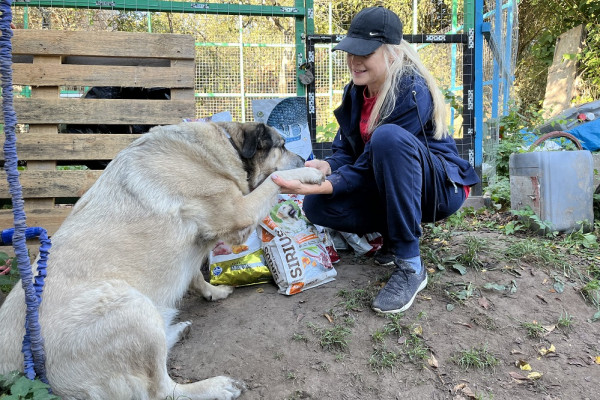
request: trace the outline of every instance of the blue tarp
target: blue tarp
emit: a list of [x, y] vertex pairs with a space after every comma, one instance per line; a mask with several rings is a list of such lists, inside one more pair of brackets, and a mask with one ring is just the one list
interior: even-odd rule
[[580, 141], [583, 148], [590, 151], [596, 151], [600, 150], [600, 118], [599, 118], [592, 121], [578, 125], [566, 131], [574, 136]]

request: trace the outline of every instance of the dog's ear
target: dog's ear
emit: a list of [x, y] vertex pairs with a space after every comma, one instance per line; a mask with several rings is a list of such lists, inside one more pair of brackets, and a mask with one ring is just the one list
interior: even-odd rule
[[244, 130], [244, 140], [241, 153], [243, 158], [252, 158], [254, 155], [257, 149], [268, 149], [273, 147], [273, 142], [270, 131], [270, 128], [266, 125], [262, 123], [258, 123], [254, 129], [250, 130]]
[[256, 152], [258, 145], [259, 140], [257, 135], [255, 131], [249, 130], [243, 130], [243, 143], [241, 153], [241, 157], [248, 159], [252, 158]]
[[271, 128], [263, 123], [261, 123], [257, 126], [258, 148], [261, 149], [269, 149], [273, 147], [273, 140], [271, 134]]

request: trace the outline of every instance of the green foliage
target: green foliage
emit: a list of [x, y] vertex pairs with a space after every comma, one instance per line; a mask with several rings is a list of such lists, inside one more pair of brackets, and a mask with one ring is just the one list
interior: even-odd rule
[[0, 400], [22, 400], [26, 399], [41, 400], [60, 400], [60, 398], [49, 393], [49, 386], [37, 379], [35, 380], [30, 380], [21, 373], [15, 371], [4, 375], [0, 375]]
[[330, 122], [323, 126], [316, 126], [316, 134], [317, 142], [332, 142], [336, 135], [339, 128], [337, 122]]
[[0, 252], [0, 265], [5, 265], [10, 267], [9, 273], [5, 275], [0, 275], [0, 292], [8, 293], [12, 288], [20, 279], [20, 275], [17, 263], [17, 259], [10, 257], [4, 252]]
[[466, 370], [473, 368], [478, 369], [492, 369], [500, 363], [499, 359], [489, 352], [486, 346], [479, 346], [457, 352], [452, 358], [454, 362]]

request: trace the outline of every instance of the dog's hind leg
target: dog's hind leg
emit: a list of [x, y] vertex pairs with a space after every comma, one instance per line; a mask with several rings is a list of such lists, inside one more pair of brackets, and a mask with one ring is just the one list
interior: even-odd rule
[[161, 400], [165, 398], [200, 400], [232, 400], [238, 398], [246, 389], [246, 385], [242, 382], [226, 376], [217, 376], [193, 383], [181, 385], [171, 381], [170, 386], [170, 390]]
[[225, 285], [215, 286], [205, 281], [202, 273], [198, 273], [193, 279], [190, 287], [193, 291], [198, 293], [203, 296], [206, 300], [210, 301], [214, 301], [224, 299], [228, 297], [233, 291], [234, 287]]
[[187, 336], [191, 328], [191, 321], [179, 322], [174, 324], [172, 323], [173, 319], [177, 316], [178, 311], [175, 309], [169, 308], [160, 309], [165, 325], [165, 329], [167, 344], [167, 349], [170, 350], [176, 342]]

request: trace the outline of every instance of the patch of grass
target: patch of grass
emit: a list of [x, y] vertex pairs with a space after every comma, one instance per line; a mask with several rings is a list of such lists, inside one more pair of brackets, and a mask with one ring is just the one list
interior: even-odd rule
[[341, 289], [337, 294], [338, 297], [342, 297], [344, 300], [340, 303], [346, 310], [351, 311], [355, 311], [370, 307], [372, 301], [374, 297], [377, 292], [377, 288], [370, 287], [366, 289], [359, 289], [349, 290]]
[[426, 344], [423, 338], [416, 334], [412, 333], [409, 336], [409, 337], [405, 343], [407, 349], [406, 353], [410, 361], [414, 362], [426, 360], [429, 354], [429, 348]]
[[325, 328], [319, 327], [309, 322], [308, 326], [318, 338], [320, 346], [327, 351], [346, 351], [348, 346], [348, 337], [350, 336], [351, 332], [349, 328], [343, 325], [337, 324], [330, 328]]
[[547, 245], [547, 241], [543, 240], [531, 238], [517, 241], [508, 246], [505, 251], [505, 255], [509, 261], [528, 260], [542, 262], [547, 265], [553, 265], [557, 264], [560, 257], [560, 255], [556, 254], [554, 249]]
[[279, 361], [283, 359], [284, 354], [281, 352], [275, 352], [273, 356], [274, 359]]
[[532, 321], [534, 322], [522, 322], [521, 325], [527, 332], [527, 336], [531, 338], [537, 338], [542, 337], [545, 331], [545, 330], [541, 324], [536, 321]]
[[459, 351], [450, 359], [458, 365], [466, 370], [473, 368], [478, 369], [492, 369], [499, 364], [499, 359], [489, 352], [486, 346], [482, 346], [478, 347], [473, 347], [469, 349]]
[[292, 338], [293, 341], [297, 341], [308, 342], [308, 339], [304, 334], [300, 333], [294, 333], [292, 337]]
[[371, 335], [374, 342], [378, 343], [382, 343], [385, 339], [387, 337], [393, 334], [397, 334], [399, 337], [402, 333], [402, 327], [400, 321], [404, 315], [401, 313], [397, 313], [395, 314], [384, 314], [385, 318], [389, 320], [382, 328], [377, 330]]
[[600, 280], [596, 279], [592, 279], [585, 284], [580, 290], [581, 293], [585, 300], [590, 302], [592, 304], [597, 307], [600, 305]]
[[375, 347], [369, 359], [369, 364], [374, 372], [379, 372], [386, 368], [393, 369], [393, 368], [399, 359], [399, 354], [395, 352], [386, 350], [385, 347], [379, 346]]
[[557, 323], [557, 326], [566, 330], [568, 330], [572, 328], [573, 322], [573, 317], [570, 315], [565, 311], [559, 316]]
[[457, 261], [462, 264], [478, 269], [481, 268], [482, 264], [481, 260], [479, 258], [479, 254], [490, 247], [486, 240], [470, 235], [465, 237], [465, 248], [463, 252], [457, 257]]

